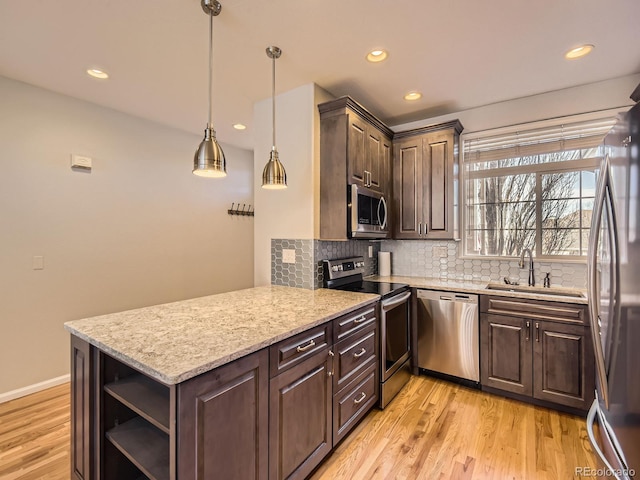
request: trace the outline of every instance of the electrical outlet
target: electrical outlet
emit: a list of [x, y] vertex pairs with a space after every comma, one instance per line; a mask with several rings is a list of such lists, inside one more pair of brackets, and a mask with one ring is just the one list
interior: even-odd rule
[[296, 262], [296, 253], [295, 249], [283, 249], [282, 252], [282, 262], [288, 264], [295, 264]]
[[438, 247], [434, 247], [434, 256], [439, 258], [443, 258], [448, 256], [447, 246], [440, 246]]

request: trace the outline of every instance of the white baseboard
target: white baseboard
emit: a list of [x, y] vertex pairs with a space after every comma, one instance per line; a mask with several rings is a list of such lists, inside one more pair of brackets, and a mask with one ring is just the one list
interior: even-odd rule
[[70, 381], [70, 373], [62, 376], [58, 377], [34, 384], [18, 389], [4, 393], [0, 393], [0, 404], [38, 392]]

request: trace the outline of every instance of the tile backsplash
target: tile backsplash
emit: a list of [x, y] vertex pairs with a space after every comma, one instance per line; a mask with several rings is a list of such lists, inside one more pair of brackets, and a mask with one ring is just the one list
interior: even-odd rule
[[[365, 275], [377, 274], [377, 256], [380, 249], [380, 242], [376, 242], [364, 240], [336, 241], [330, 241], [303, 239], [271, 239], [271, 284], [313, 289], [322, 288], [323, 282], [322, 259], [335, 259], [362, 255], [365, 259]], [[283, 263], [283, 252], [287, 249], [295, 250], [295, 264]], [[368, 246], [372, 246], [373, 256], [368, 258]]]
[[[388, 240], [381, 243], [381, 251], [391, 251], [392, 274], [396, 275], [486, 281], [501, 281], [505, 276], [511, 279], [516, 279], [518, 283], [526, 285], [528, 280], [528, 268], [520, 269], [517, 260], [492, 259], [472, 259], [460, 258], [458, 250], [461, 246], [460, 242], [448, 241]], [[534, 259], [534, 273], [537, 285], [542, 285], [545, 272], [550, 272], [551, 285], [578, 288], [586, 288], [586, 263], [552, 262], [538, 261]]]
[[[378, 269], [377, 258], [379, 251], [391, 251], [392, 274], [396, 275], [486, 281], [501, 281], [504, 276], [526, 285], [528, 278], [528, 269], [519, 269], [517, 260], [465, 259], [459, 257], [460, 242], [448, 241], [395, 240], [375, 241], [361, 240], [339, 241], [329, 241], [306, 239], [271, 239], [271, 284], [312, 289], [322, 288], [323, 283], [322, 260], [358, 256], [365, 257], [365, 275], [376, 274]], [[541, 285], [546, 272], [550, 272], [551, 285], [578, 288], [586, 288], [586, 263], [537, 262], [534, 258], [534, 270], [537, 285]], [[283, 250], [295, 250], [295, 263], [283, 263]], [[373, 258], [368, 257], [368, 246], [372, 246]]]

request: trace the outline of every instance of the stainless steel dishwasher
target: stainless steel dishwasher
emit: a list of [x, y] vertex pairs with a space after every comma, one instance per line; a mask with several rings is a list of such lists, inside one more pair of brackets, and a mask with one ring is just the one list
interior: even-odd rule
[[418, 339], [417, 343], [418, 365], [421, 369], [456, 377], [474, 382], [479, 382], [479, 333], [478, 310], [478, 296], [474, 295], [432, 290], [417, 290], [418, 306]]

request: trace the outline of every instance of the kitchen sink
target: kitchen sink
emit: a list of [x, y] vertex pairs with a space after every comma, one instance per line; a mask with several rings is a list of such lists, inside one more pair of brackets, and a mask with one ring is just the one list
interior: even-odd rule
[[578, 298], [585, 298], [585, 294], [581, 290], [567, 288], [555, 287], [548, 288], [544, 287], [537, 287], [495, 283], [489, 283], [485, 289], [489, 290], [506, 291], [518, 293], [527, 293], [541, 295], [560, 296]]

